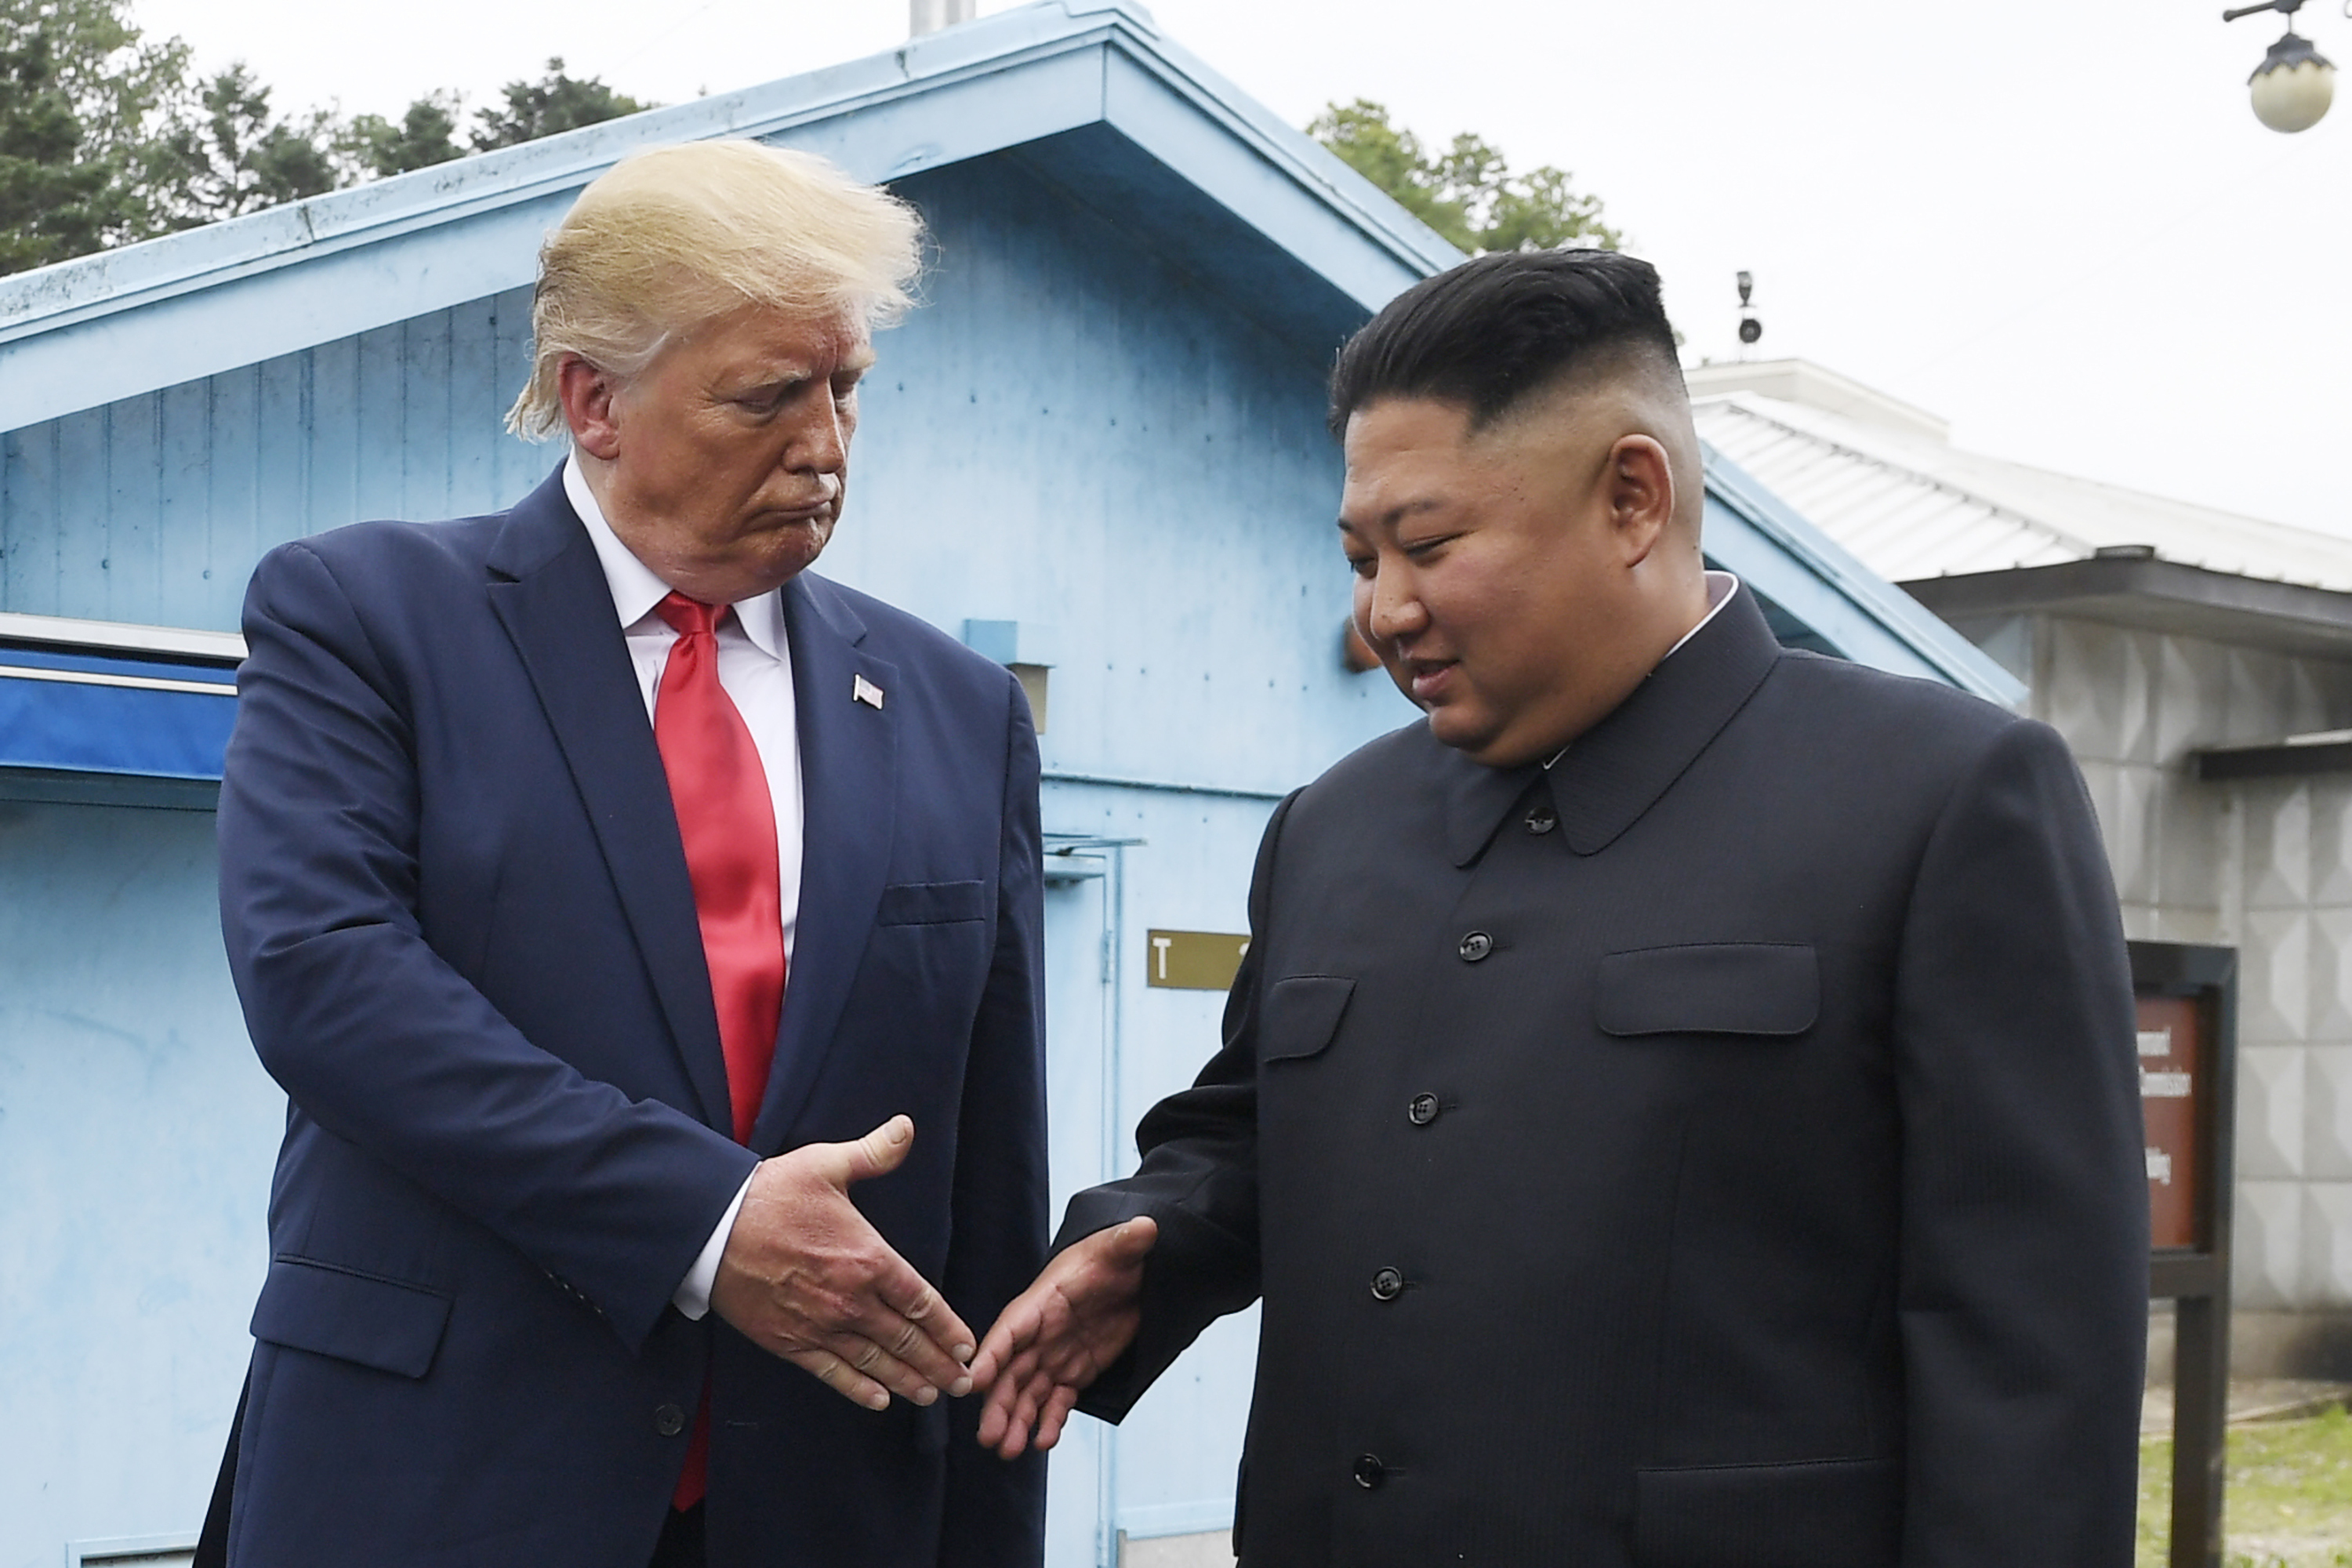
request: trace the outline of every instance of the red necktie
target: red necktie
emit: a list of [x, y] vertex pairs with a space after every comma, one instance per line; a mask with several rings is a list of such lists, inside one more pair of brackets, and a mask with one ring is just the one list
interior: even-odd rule
[[[748, 1142], [767, 1084], [776, 1044], [786, 973], [782, 931], [777, 828], [769, 784], [751, 735], [719, 680], [715, 626], [726, 611], [672, 592], [656, 608], [679, 634], [660, 677], [654, 731], [671, 793], [691, 882], [728, 1076], [734, 1137]], [[673, 1505], [688, 1508], [704, 1494], [709, 1428], [707, 1388]]]

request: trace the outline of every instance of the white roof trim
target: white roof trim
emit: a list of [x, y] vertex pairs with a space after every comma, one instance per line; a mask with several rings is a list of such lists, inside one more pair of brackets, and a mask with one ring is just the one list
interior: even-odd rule
[[104, 653], [194, 658], [214, 662], [240, 662], [247, 655], [247, 645], [241, 635], [195, 629], [95, 621], [0, 611], [0, 641], [37, 643]]

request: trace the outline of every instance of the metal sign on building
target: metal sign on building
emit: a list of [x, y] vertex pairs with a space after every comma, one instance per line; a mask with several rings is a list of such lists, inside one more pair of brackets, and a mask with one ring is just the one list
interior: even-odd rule
[[1147, 933], [1147, 984], [1152, 987], [1229, 991], [1249, 943], [1249, 937], [1241, 934], [1151, 929]]

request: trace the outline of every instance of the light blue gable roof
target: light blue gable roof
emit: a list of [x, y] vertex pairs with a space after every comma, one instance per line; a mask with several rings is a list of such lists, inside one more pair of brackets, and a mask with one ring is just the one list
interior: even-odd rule
[[[1414, 281], [1458, 262], [1459, 253], [1334, 156], [1258, 105], [1158, 30], [1147, 12], [1119, 0], [1049, 0], [936, 33], [882, 55], [472, 158], [0, 280], [0, 432], [114, 403], [529, 285], [540, 239], [591, 179], [636, 148], [711, 136], [751, 136], [822, 153], [864, 180], [891, 181], [1014, 148], [1121, 213], [1137, 235], [1271, 322], [1328, 343]], [[2007, 705], [2024, 694], [2012, 677], [1718, 458], [1709, 468], [1708, 552], [1804, 625], [1821, 645], [1864, 663], [1946, 681]]]
[[1818, 640], [1846, 658], [1894, 672], [1942, 681], [2011, 708], [2027, 697], [2027, 687], [1899, 588], [1877, 575], [1828, 535], [1807, 521], [1746, 472], [1711, 447], [1706, 448], [1707, 495], [1703, 533], [1706, 555], [1813, 632]]
[[1256, 230], [1364, 312], [1460, 258], [1444, 242], [1308, 138], [1286, 126], [1160, 32], [1143, 10], [1114, 0], [1050, 0], [925, 37], [891, 52], [753, 88], [647, 112], [0, 280], [0, 430], [15, 428], [485, 297], [533, 281], [539, 241], [586, 184], [628, 152], [667, 142], [723, 136], [755, 137], [823, 154], [861, 179], [883, 182], [1097, 126], [1116, 132]]

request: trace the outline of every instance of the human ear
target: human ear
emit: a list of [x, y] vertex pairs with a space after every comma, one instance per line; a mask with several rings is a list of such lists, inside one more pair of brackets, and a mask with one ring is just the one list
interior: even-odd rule
[[1675, 511], [1675, 483], [1670, 458], [1662, 444], [1650, 436], [1635, 434], [1621, 437], [1611, 449], [1606, 471], [1612, 527], [1627, 566], [1640, 565], [1646, 559], [1670, 526]]
[[614, 377], [578, 355], [567, 355], [558, 369], [558, 394], [569, 426], [579, 447], [596, 458], [611, 461], [620, 450], [620, 428], [614, 401], [618, 388]]

